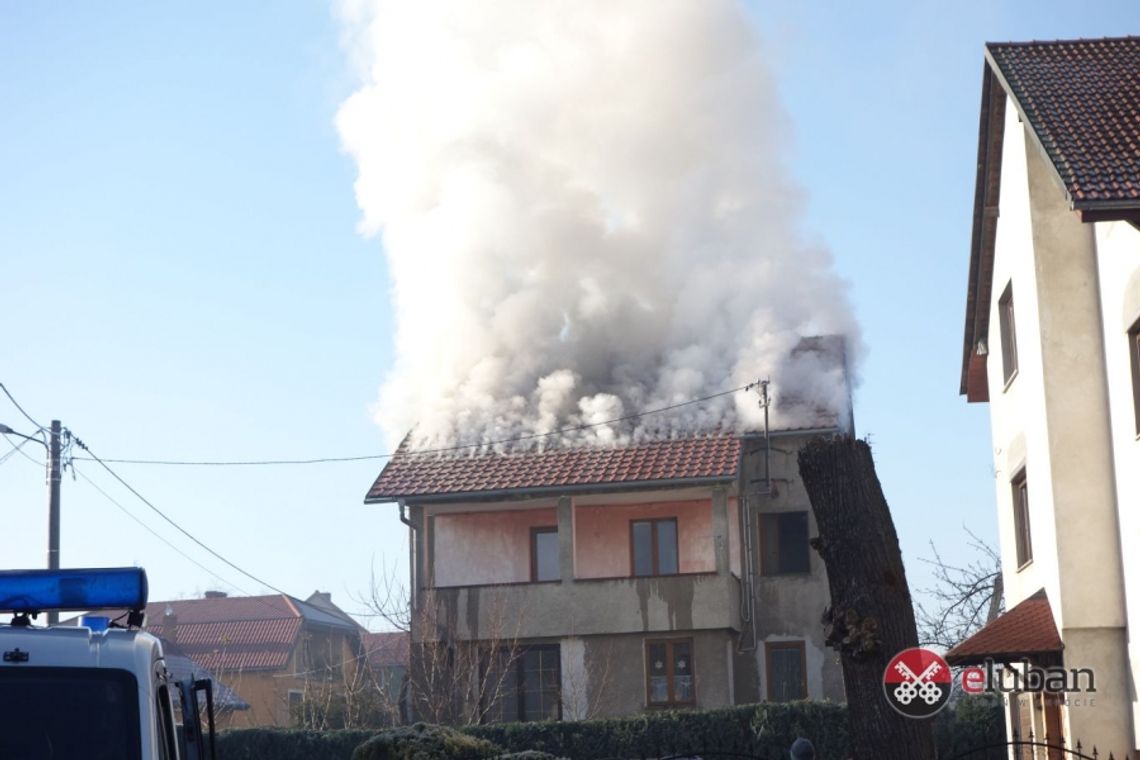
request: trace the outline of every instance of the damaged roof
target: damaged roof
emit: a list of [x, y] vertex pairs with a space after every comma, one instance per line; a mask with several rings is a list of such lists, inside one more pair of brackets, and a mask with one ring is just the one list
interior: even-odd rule
[[503, 453], [417, 454], [402, 446], [387, 464], [368, 492], [365, 502], [372, 503], [417, 497], [480, 497], [503, 491], [533, 491], [615, 485], [630, 487], [677, 482], [712, 482], [730, 480], [737, 475], [741, 448], [740, 440], [735, 434], [720, 433], [637, 443], [625, 446], [561, 448]]

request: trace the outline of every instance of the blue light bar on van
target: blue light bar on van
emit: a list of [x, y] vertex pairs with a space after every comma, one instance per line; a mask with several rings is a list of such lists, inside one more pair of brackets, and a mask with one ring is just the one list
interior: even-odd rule
[[80, 611], [108, 609], [142, 610], [147, 604], [148, 586], [145, 571], [141, 568], [99, 568], [95, 569], [0, 571], [0, 612], [26, 613], [52, 611]]

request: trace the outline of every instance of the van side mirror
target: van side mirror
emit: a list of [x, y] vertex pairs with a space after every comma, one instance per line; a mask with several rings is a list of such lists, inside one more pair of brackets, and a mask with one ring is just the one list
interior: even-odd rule
[[[183, 720], [182, 754], [185, 760], [216, 760], [214, 709], [212, 683], [211, 679], [189, 679], [178, 682]], [[204, 734], [201, 718], [202, 714], [198, 693], [205, 692], [206, 715], [208, 735]]]

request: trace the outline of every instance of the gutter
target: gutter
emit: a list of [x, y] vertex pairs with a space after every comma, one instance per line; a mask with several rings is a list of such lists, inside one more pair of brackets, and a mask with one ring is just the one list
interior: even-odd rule
[[408, 498], [415, 498], [417, 504], [430, 504], [463, 501], [487, 500], [492, 501], [507, 498], [522, 499], [534, 496], [597, 493], [606, 493], [675, 487], [709, 486], [732, 482], [737, 478], [738, 472], [727, 475], [700, 478], [664, 479], [618, 483], [606, 482], [575, 485], [559, 485], [525, 488], [462, 492], [437, 495], [428, 494], [418, 495], [413, 494], [370, 497], [365, 499], [365, 505], [397, 502], [401, 509], [401, 521], [408, 524], [403, 511]]

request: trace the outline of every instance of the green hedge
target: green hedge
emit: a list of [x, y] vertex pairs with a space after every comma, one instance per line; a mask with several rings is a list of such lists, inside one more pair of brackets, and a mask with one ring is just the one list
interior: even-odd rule
[[785, 704], [767, 703], [701, 711], [655, 711], [628, 718], [573, 722], [511, 723], [464, 728], [465, 732], [488, 740], [508, 751], [516, 752], [531, 749], [577, 760], [601, 760], [609, 758], [646, 758], [705, 752], [737, 753], [763, 758], [784, 758], [791, 743], [799, 736], [810, 737], [821, 757], [844, 757], [847, 751], [846, 710], [841, 706], [828, 703], [799, 702]]
[[218, 760], [350, 760], [356, 747], [377, 734], [377, 730], [351, 730], [319, 731], [292, 729], [254, 728], [223, 731], [218, 736]]
[[352, 760], [436, 760], [444, 758], [451, 760], [483, 760], [501, 754], [502, 750], [490, 742], [448, 727], [418, 723], [414, 725], [382, 731], [356, 748], [352, 755]]
[[[466, 727], [458, 731], [420, 724], [396, 729], [323, 732], [273, 729], [245, 729], [223, 732], [219, 737], [219, 760], [379, 760], [416, 758], [515, 757], [519, 760], [547, 760], [551, 757], [578, 760], [638, 759], [704, 752], [735, 753], [770, 760], [786, 758], [791, 743], [800, 735], [811, 739], [820, 758], [842, 758], [848, 755], [847, 711], [843, 705], [807, 701], [780, 704], [765, 703], [702, 711], [653, 711], [626, 718], [573, 722], [508, 723]], [[989, 698], [964, 698], [939, 714], [935, 727], [941, 756], [1004, 741], [1004, 724], [1000, 701]], [[354, 750], [367, 742], [370, 749], [354, 756]], [[487, 743], [462, 741], [470, 737]]]

